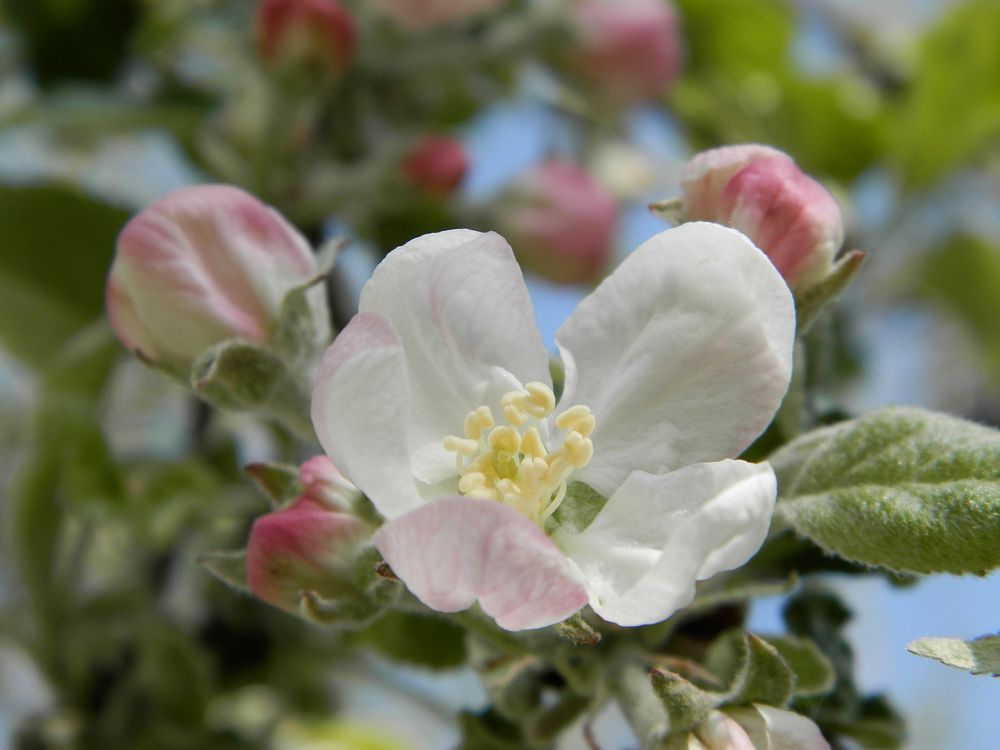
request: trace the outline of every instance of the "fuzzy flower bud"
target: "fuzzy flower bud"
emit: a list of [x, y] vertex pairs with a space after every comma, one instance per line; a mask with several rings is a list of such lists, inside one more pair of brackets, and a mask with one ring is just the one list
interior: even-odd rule
[[346, 479], [325, 455], [317, 455], [304, 462], [299, 469], [299, 479], [304, 488], [304, 495], [332, 510], [350, 510], [361, 493], [351, 482]]
[[269, 513], [257, 519], [252, 528], [247, 547], [247, 586], [260, 599], [292, 613], [299, 613], [302, 591], [314, 592], [327, 600], [356, 595], [351, 573], [356, 550], [371, 534], [371, 527], [355, 517], [344, 513], [332, 511], [307, 493], [286, 508]]
[[459, 21], [495, 10], [505, 4], [508, 0], [373, 0], [373, 5], [384, 15], [399, 25], [411, 31], [421, 31], [434, 27]]
[[353, 59], [357, 41], [357, 31], [355, 17], [336, 0], [261, 0], [257, 7], [255, 23], [258, 48], [261, 59], [267, 64], [279, 68], [317, 70], [338, 75], [344, 71]]
[[568, 283], [592, 280], [606, 266], [611, 254], [613, 234], [617, 220], [617, 207], [612, 196], [585, 171], [575, 164], [552, 158], [526, 173], [516, 181], [501, 204], [500, 228], [511, 240], [523, 263], [555, 281]]
[[826, 276], [843, 241], [843, 222], [839, 207], [830, 193], [817, 182], [800, 171], [790, 156], [771, 148], [755, 144], [717, 148], [697, 155], [685, 165], [682, 176], [684, 218], [689, 221], [708, 220], [731, 226], [745, 234], [766, 253], [792, 288], [797, 291], [811, 286]]
[[411, 150], [402, 163], [402, 171], [405, 178], [417, 188], [431, 195], [445, 197], [454, 192], [464, 177], [468, 169], [468, 155], [464, 146], [458, 139], [443, 135], [425, 137]]
[[680, 71], [682, 54], [675, 13], [666, 0], [581, 0], [573, 5], [572, 12], [578, 35], [578, 42], [573, 54], [573, 65], [582, 74], [600, 86], [613, 99], [629, 101], [660, 96], [665, 92]]
[[[275, 331], [284, 295], [318, 275], [317, 265], [306, 239], [275, 211], [242, 190], [220, 184], [179, 189], [154, 203], [131, 220], [120, 234], [106, 289], [107, 306], [111, 325], [124, 345], [148, 362], [186, 370], [192, 361], [211, 345], [234, 337], [266, 345]], [[321, 288], [309, 297], [317, 320], [323, 321]]]

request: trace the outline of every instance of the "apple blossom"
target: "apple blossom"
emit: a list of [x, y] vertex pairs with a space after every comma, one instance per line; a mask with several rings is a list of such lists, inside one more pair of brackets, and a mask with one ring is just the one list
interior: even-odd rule
[[613, 234], [617, 220], [617, 207], [613, 197], [582, 168], [570, 162], [558, 159], [550, 159], [528, 171], [516, 180], [501, 201], [498, 222], [503, 232], [511, 238], [518, 250], [518, 257], [527, 266], [557, 282], [579, 282], [594, 278], [607, 264], [611, 255]]
[[432, 195], [446, 196], [454, 192], [466, 174], [469, 165], [467, 151], [459, 139], [444, 135], [424, 137], [407, 155], [402, 164], [403, 175], [411, 184]]
[[455, 22], [492, 11], [504, 5], [508, 0], [373, 0], [373, 5], [384, 15], [403, 27], [413, 31], [421, 31], [432, 27]]
[[734, 227], [748, 236], [766, 253], [796, 292], [814, 284], [828, 274], [843, 240], [843, 222], [837, 202], [820, 184], [800, 171], [789, 156], [773, 148], [752, 144], [717, 148], [698, 154], [686, 164], [682, 172], [683, 214], [686, 220], [710, 220]]
[[549, 361], [520, 271], [506, 242], [497, 234], [455, 230], [419, 237], [389, 254], [363, 288], [359, 312], [328, 349], [316, 381], [311, 412], [316, 432], [326, 452], [388, 521], [373, 537], [378, 550], [411, 592], [434, 610], [459, 611], [476, 602], [504, 629], [539, 628], [563, 620], [588, 602], [601, 617], [624, 626], [658, 622], [692, 600], [695, 582], [744, 563], [763, 541], [775, 500], [775, 477], [769, 466], [724, 459], [742, 452], [769, 423], [789, 383], [794, 317], [790, 292], [767, 258], [740, 233], [711, 223], [693, 223], [659, 234], [642, 245], [578, 307], [555, 336], [567, 373], [558, 403], [551, 388]]
[[[241, 189], [220, 185], [205, 185], [179, 189], [155, 202], [131, 220], [120, 234], [106, 289], [107, 306], [111, 325], [124, 345], [149, 362], [186, 370], [192, 361], [212, 345], [234, 337], [265, 345], [276, 329], [282, 304], [287, 293], [317, 276], [317, 265], [306, 239], [275, 211]], [[322, 287], [308, 292], [315, 323], [325, 325], [326, 317]]]
[[605, 90], [609, 97], [624, 101], [661, 96], [679, 73], [681, 63], [681, 46], [675, 12], [666, 0], [577, 0], [570, 9], [579, 36], [572, 60], [574, 67]]
[[283, 67], [315, 66], [335, 74], [343, 72], [353, 59], [357, 40], [357, 31], [355, 17], [336, 0], [261, 0], [257, 6], [256, 19], [256, 33], [260, 56], [268, 64]]
[[[749, 706], [727, 709], [727, 714], [712, 714], [704, 733], [706, 737], [712, 737], [715, 729], [716, 742], [706, 741], [708, 750], [788, 750], [830, 750], [830, 746], [814, 722], [800, 714], [761, 704], [753, 704]], [[727, 732], [729, 739], [728, 743], [720, 737]]]

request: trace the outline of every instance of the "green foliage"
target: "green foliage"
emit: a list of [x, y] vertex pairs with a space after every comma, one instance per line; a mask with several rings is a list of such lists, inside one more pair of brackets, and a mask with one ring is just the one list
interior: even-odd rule
[[827, 693], [834, 687], [836, 680], [835, 671], [830, 661], [812, 640], [790, 636], [768, 636], [762, 639], [775, 649], [795, 675], [793, 695], [803, 697], [816, 697]]
[[467, 658], [464, 629], [438, 615], [398, 612], [389, 612], [364, 630], [360, 640], [394, 661], [432, 669], [447, 669], [463, 665]]
[[115, 238], [127, 218], [126, 213], [90, 198], [75, 190], [61, 187], [20, 187], [0, 186], [0, 234], [3, 238], [4, 250], [0, 257], [0, 340], [6, 349], [28, 364], [39, 367], [76, 331], [102, 315], [104, 281], [113, 254]]
[[729, 687], [720, 702], [727, 704], [761, 703], [783, 708], [792, 697], [796, 681], [795, 673], [781, 654], [772, 644], [752, 634], [737, 630], [720, 637], [711, 646], [706, 656], [705, 666]]
[[969, 0], [951, 7], [922, 41], [910, 89], [896, 116], [898, 123], [892, 143], [892, 151], [908, 188], [925, 188], [951, 171], [976, 158], [985, 149], [996, 146], [1000, 139], [1000, 6], [993, 0]]
[[1000, 677], [1000, 635], [987, 635], [968, 641], [956, 638], [938, 637], [927, 637], [918, 639], [907, 645], [907, 650], [916, 655], [938, 660], [944, 664], [976, 674], [990, 674]]
[[907, 573], [947, 572], [985, 574], [1000, 565], [1000, 549], [992, 541], [1000, 531], [1000, 432], [960, 419], [913, 408], [886, 408], [860, 418], [808, 433], [777, 452], [771, 459], [779, 480], [778, 518], [831, 553], [861, 563]]
[[996, 385], [1000, 386], [1000, 330], [996, 324], [1000, 317], [1000, 245], [996, 241], [970, 236], [955, 236], [942, 247], [929, 254], [918, 270], [920, 292], [938, 302], [958, 319], [971, 336], [988, 374]]

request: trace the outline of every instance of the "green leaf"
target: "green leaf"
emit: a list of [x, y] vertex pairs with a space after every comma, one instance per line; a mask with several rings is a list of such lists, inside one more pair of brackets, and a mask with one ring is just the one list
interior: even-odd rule
[[237, 551], [224, 551], [204, 553], [198, 557], [197, 562], [203, 567], [215, 578], [226, 585], [239, 591], [249, 593], [246, 574], [246, 550]]
[[926, 36], [921, 46], [908, 97], [897, 113], [898, 126], [892, 129], [896, 135], [891, 142], [906, 183], [911, 189], [926, 186], [969, 161], [995, 144], [1000, 136], [1000, 6], [993, 0], [968, 0], [952, 7]]
[[918, 639], [907, 645], [907, 650], [916, 655], [935, 659], [949, 666], [968, 671], [975, 675], [986, 674], [1000, 676], [1000, 635], [987, 635], [968, 641], [956, 638], [936, 637], [927, 637]]
[[243, 468], [250, 475], [272, 503], [279, 507], [300, 497], [304, 489], [299, 477], [299, 468], [293, 465], [273, 462], [252, 463]]
[[466, 710], [459, 715], [459, 721], [462, 737], [458, 750], [524, 750], [526, 744], [519, 727], [491, 710], [476, 714]]
[[835, 301], [848, 286], [862, 266], [867, 254], [859, 250], [851, 250], [837, 260], [824, 278], [803, 291], [796, 298], [797, 335], [801, 335], [808, 330], [824, 308]]
[[5, 187], [0, 187], [0, 234], [4, 239], [4, 251], [0, 256], [0, 340], [16, 357], [33, 366], [42, 365], [57, 348], [79, 328], [103, 315], [104, 303], [103, 294], [105, 278], [113, 256], [116, 237], [129, 215], [71, 189], [52, 187]]
[[994, 384], [1000, 385], [1000, 327], [994, 323], [1000, 319], [1000, 243], [993, 240], [971, 236], [956, 236], [949, 240], [945, 245], [929, 255], [918, 272], [920, 293], [939, 303], [961, 323], [975, 341], [984, 366]]
[[465, 634], [464, 629], [437, 615], [397, 612], [390, 612], [368, 627], [361, 635], [361, 640], [392, 660], [432, 669], [446, 669], [461, 666], [466, 661]]
[[815, 643], [808, 639], [789, 636], [768, 636], [763, 639], [773, 647], [795, 674], [794, 696], [813, 697], [822, 695], [830, 691], [836, 683], [836, 674], [832, 664]]
[[915, 408], [892, 407], [801, 436], [771, 457], [779, 482], [778, 518], [829, 552], [853, 561], [904, 573], [972, 573], [982, 576], [1000, 565], [1000, 547], [994, 542], [1000, 535], [1000, 432], [967, 421]]
[[719, 698], [720, 703], [737, 705], [751, 703], [762, 703], [784, 708], [792, 696], [795, 684], [795, 673], [773, 645], [754, 635], [737, 629], [718, 637], [706, 654], [705, 667], [719, 677], [728, 687], [727, 693]]

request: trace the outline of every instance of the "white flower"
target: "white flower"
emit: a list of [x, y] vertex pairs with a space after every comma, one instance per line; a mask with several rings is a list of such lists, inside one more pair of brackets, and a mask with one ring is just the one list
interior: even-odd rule
[[[770, 261], [741, 234], [714, 224], [692, 223], [661, 233], [640, 247], [578, 307], [556, 335], [566, 372], [564, 392], [557, 406], [550, 387], [549, 362], [519, 269], [506, 242], [499, 235], [457, 230], [419, 237], [388, 255], [361, 293], [360, 311], [327, 351], [314, 391], [313, 422], [325, 451], [389, 521], [376, 534], [375, 543], [396, 574], [429, 608], [459, 611], [476, 602], [505, 629], [535, 628], [561, 621], [588, 602], [601, 617], [624, 626], [658, 622], [692, 600], [695, 581], [744, 563], [764, 540], [775, 498], [775, 478], [769, 465], [722, 459], [741, 453], [769, 423], [786, 390], [790, 376], [794, 318], [791, 295]], [[582, 483], [608, 499], [591, 523], [546, 523], [574, 483]], [[571, 492], [559, 514], [580, 517], [587, 493]]]

